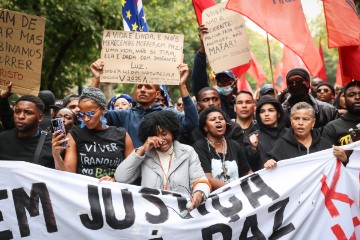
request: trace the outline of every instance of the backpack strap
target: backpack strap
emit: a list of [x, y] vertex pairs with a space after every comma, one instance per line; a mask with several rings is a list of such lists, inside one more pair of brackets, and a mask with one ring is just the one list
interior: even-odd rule
[[38, 142], [36, 150], [34, 155], [33, 162], [34, 164], [38, 164], [39, 159], [42, 148], [46, 137], [48, 133], [44, 131], [41, 131], [40, 137]]

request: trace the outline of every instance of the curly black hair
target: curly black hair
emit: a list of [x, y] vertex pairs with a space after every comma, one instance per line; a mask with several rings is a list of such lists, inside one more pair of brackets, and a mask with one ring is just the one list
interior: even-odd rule
[[38, 97], [31, 95], [24, 95], [20, 97], [15, 103], [15, 106], [18, 102], [22, 101], [26, 101], [34, 103], [39, 110], [40, 110], [42, 114], [43, 113], [45, 108], [43, 101]]
[[214, 112], [218, 112], [222, 114], [228, 126], [230, 120], [226, 113], [219, 107], [215, 106], [211, 106], [202, 110], [199, 116], [199, 127], [202, 132], [206, 135], [204, 128], [206, 125], [207, 116], [211, 113]]
[[180, 123], [175, 113], [169, 110], [160, 110], [162, 111], [153, 112], [145, 116], [140, 124], [138, 134], [139, 139], [144, 143], [150, 135], [151, 136], [158, 136], [157, 129], [158, 126], [171, 132], [173, 136], [173, 140], [177, 140], [180, 135]]

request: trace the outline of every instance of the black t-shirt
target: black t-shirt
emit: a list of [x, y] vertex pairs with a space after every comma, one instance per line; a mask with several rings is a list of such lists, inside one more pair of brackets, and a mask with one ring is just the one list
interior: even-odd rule
[[340, 118], [332, 121], [325, 126], [321, 135], [325, 138], [331, 143], [338, 146], [341, 146], [349, 144], [351, 136], [350, 137], [349, 129], [357, 129], [357, 124], [359, 124], [359, 121], [356, 121], [355, 118], [350, 115], [351, 114], [346, 113]]
[[232, 181], [237, 179], [247, 174], [250, 168], [243, 151], [239, 144], [233, 140], [226, 140], [227, 144], [227, 152], [224, 159], [223, 153], [217, 153], [212, 145], [204, 138], [197, 141], [193, 146], [199, 157], [202, 166], [205, 173], [211, 173], [215, 179], [217, 178], [223, 181], [225, 180], [225, 176]]
[[70, 132], [76, 143], [77, 149], [77, 155], [78, 159], [77, 164], [77, 173], [94, 177], [99, 178], [107, 175], [113, 177], [117, 166], [123, 161], [124, 157], [125, 142], [126, 130], [123, 128], [118, 128], [111, 126], [104, 130], [90, 130], [86, 128], [81, 128], [75, 125], [70, 131]]
[[[32, 163], [37, 146], [40, 138], [40, 133], [38, 136], [27, 138], [21, 138], [17, 137], [18, 133], [17, 129], [11, 129], [0, 133], [0, 160], [7, 160], [24, 161]], [[55, 166], [52, 154], [52, 134], [47, 132], [39, 157], [38, 164], [50, 168], [54, 168]]]

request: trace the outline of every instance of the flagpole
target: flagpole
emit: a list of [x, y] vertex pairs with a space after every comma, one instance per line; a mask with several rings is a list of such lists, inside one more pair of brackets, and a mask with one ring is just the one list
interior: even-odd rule
[[274, 87], [275, 93], [275, 97], [277, 93], [276, 90], [274, 80], [274, 76], [272, 66], [271, 54], [270, 50], [270, 46], [268, 33], [266, 33], [267, 39], [268, 54], [270, 66], [271, 76], [271, 82]]

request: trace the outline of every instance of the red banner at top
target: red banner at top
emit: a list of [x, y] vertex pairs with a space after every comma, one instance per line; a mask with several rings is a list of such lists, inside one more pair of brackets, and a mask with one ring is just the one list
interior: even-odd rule
[[323, 65], [317, 48], [310, 34], [302, 8], [300, 1], [292, 1], [288, 2], [284, 1], [245, 0], [229, 0], [227, 7], [229, 9], [240, 13], [246, 16], [297, 54], [302, 60], [311, 73], [314, 77], [320, 71]]

